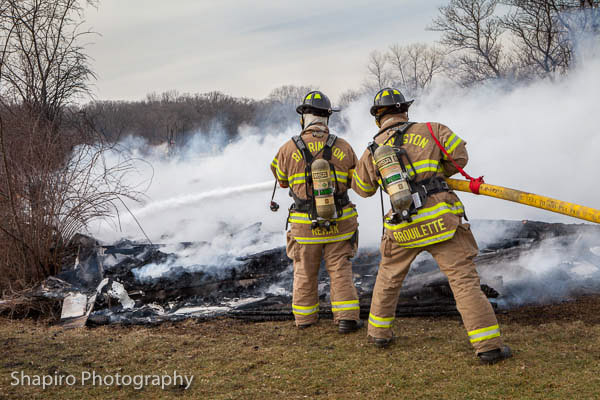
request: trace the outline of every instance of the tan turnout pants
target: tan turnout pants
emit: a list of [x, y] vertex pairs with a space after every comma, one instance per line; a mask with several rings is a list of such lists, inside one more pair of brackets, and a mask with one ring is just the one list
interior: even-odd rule
[[359, 320], [359, 302], [357, 292], [353, 282], [352, 271], [352, 264], [350, 260], [355, 255], [355, 248], [349, 240], [339, 242], [320, 244], [300, 244], [295, 241], [288, 232], [287, 239], [287, 253], [294, 263], [293, 297], [292, 308], [295, 317], [296, 325], [301, 325], [315, 323], [318, 319], [319, 304], [318, 287], [318, 276], [321, 260], [325, 259], [325, 265], [330, 277], [330, 291], [331, 303], [335, 324], [340, 320]]
[[447, 277], [470, 340], [477, 353], [499, 348], [502, 344], [497, 320], [490, 302], [481, 290], [479, 277], [473, 259], [477, 254], [478, 250], [476, 242], [470, 230], [469, 224], [460, 224], [452, 239], [422, 248], [404, 248], [397, 245], [390, 239], [385, 236], [380, 249], [382, 257], [374, 289], [369, 318], [368, 335], [377, 338], [391, 338], [393, 334], [391, 329], [394, 318], [401, 286], [412, 262], [421, 251], [428, 251], [434, 258], [442, 271]]

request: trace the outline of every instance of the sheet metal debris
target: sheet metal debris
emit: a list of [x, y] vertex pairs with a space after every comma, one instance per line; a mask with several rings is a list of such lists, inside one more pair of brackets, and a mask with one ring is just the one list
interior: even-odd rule
[[[222, 315], [257, 321], [293, 318], [291, 312], [292, 267], [283, 247], [235, 258], [221, 258], [215, 265], [184, 265], [176, 253], [162, 252], [168, 247], [161, 245], [147, 245], [124, 240], [111, 245], [102, 244], [92, 238], [80, 235], [73, 241], [77, 252], [61, 274], [47, 279], [34, 294], [42, 298], [63, 299], [63, 323], [69, 326], [116, 324], [153, 324], [190, 318], [207, 319]], [[476, 259], [484, 291], [498, 309], [508, 309], [522, 304], [555, 302], [587, 293], [600, 293], [600, 227], [584, 224], [572, 225], [522, 221], [475, 221], [472, 226], [480, 246], [480, 253]], [[424, 315], [456, 315], [457, 311], [448, 282], [431, 257], [424, 254], [418, 257], [404, 283], [397, 310], [399, 316]], [[361, 315], [367, 317], [379, 259], [378, 249], [361, 249], [353, 261], [355, 280], [360, 297]], [[330, 318], [328, 276], [322, 267], [319, 286], [322, 318]], [[140, 278], [142, 269], [167, 265], [162, 273], [152, 278]], [[185, 243], [181, 245], [189, 251], [201, 251], [206, 244]]]

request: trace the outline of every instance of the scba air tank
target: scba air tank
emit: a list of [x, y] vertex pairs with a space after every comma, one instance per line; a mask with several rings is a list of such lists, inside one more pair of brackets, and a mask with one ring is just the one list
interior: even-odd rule
[[329, 163], [323, 159], [316, 159], [311, 166], [311, 171], [317, 216], [324, 219], [334, 219], [336, 212], [334, 197], [334, 190]]
[[401, 213], [409, 209], [413, 200], [409, 184], [405, 177], [394, 149], [391, 146], [383, 145], [377, 148], [374, 152], [374, 159], [383, 181], [384, 187], [390, 198], [394, 211]]

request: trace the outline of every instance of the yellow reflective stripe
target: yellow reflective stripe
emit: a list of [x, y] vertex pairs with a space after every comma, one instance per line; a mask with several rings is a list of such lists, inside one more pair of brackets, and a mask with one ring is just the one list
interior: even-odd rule
[[308, 316], [313, 314], [318, 313], [319, 310], [317, 309], [312, 311], [306, 312], [304, 312], [292, 310], [293, 314], [300, 315]]
[[330, 243], [337, 242], [350, 239], [354, 234], [354, 230], [352, 232], [340, 235], [335, 236], [323, 237], [293, 237], [297, 242], [301, 244], [313, 244]]
[[484, 340], [488, 340], [496, 337], [500, 337], [500, 333], [499, 331], [492, 334], [486, 335], [488, 336], [481, 337], [474, 339], [470, 339], [470, 342], [473, 343], [479, 342]]
[[[290, 223], [311, 224], [312, 220], [309, 218], [307, 214], [295, 213], [291, 213], [290, 216], [289, 221]], [[342, 217], [334, 219], [337, 222], [346, 220], [358, 216], [358, 214], [355, 209], [353, 211], [345, 215], [343, 213]]]
[[290, 185], [291, 186], [292, 186], [297, 184], [306, 183], [306, 180], [305, 173], [297, 173], [299, 174], [294, 174], [289, 177]]
[[293, 303], [292, 307], [299, 310], [311, 310], [315, 308], [319, 307], [319, 303], [316, 304], [312, 306], [302, 306], [294, 304]]
[[363, 181], [362, 180], [354, 170], [353, 177], [353, 178], [356, 182], [358, 187], [365, 192], [370, 193], [376, 191], [376, 189], [372, 186], [367, 184]]
[[[299, 174], [294, 174], [289, 177], [290, 183], [291, 186], [303, 183], [306, 183], [306, 180], [305, 173], [297, 173]], [[347, 183], [348, 179], [347, 180], [348, 175], [349, 174], [344, 172], [338, 171], [336, 171], [336, 175], [338, 182], [345, 183]], [[333, 176], [332, 178], [332, 182], [334, 180]]]
[[294, 304], [292, 304], [292, 310], [293, 314], [299, 315], [303, 315], [305, 316], [314, 314], [318, 312], [319, 310], [319, 303], [315, 304], [317, 305], [311, 306], [302, 306]]
[[332, 307], [331, 311], [333, 312], [348, 311], [356, 310], [360, 310], [360, 307], [358, 306], [344, 306], [342, 307]]
[[309, 93], [305, 99], [305, 100], [309, 100], [312, 99], [313, 93]]
[[343, 172], [339, 171], [335, 170], [337, 181], [343, 183], [347, 183], [348, 179], [348, 173]]
[[[415, 168], [417, 174], [419, 174], [427, 172], [437, 172], [440, 164], [437, 160], [424, 160], [413, 163], [413, 165]], [[415, 175], [411, 168], [407, 167], [410, 176], [411, 176]]]
[[386, 90], [382, 93], [382, 97], [384, 97], [390, 95], [389, 91], [387, 90]]
[[[462, 140], [459, 136], [454, 133], [452, 133], [452, 134], [448, 139], [444, 145], [444, 147], [449, 154], [451, 154], [462, 141]], [[447, 158], [444, 154], [444, 159], [448, 159]]]
[[469, 336], [471, 344], [473, 343], [497, 337], [501, 336], [500, 335], [499, 325], [497, 323], [496, 325], [467, 332]]
[[314, 95], [314, 99], [321, 99], [321, 97], [320, 93], [315, 93]]
[[391, 328], [391, 325], [384, 325], [373, 322], [370, 318], [369, 320], [369, 324], [375, 326], [373, 327], [384, 328]]
[[462, 141], [463, 140], [457, 137], [457, 139], [453, 145], [448, 150], [447, 149], [448, 153], [452, 153], [456, 148]]
[[370, 312], [368, 322], [369, 320], [369, 324], [375, 327], [382, 328], [391, 328], [395, 317], [388, 317], [384, 318], [378, 317], [371, 313]]
[[288, 179], [286, 175], [280, 168], [278, 164], [278, 161], [275, 157], [270, 165], [275, 168], [277, 175], [279, 180], [285, 181], [289, 180]]
[[369, 314], [370, 318], [372, 318], [377, 321], [383, 322], [387, 322], [392, 321], [396, 318], [394, 317], [378, 317], [371, 313]]
[[452, 238], [457, 230], [451, 230], [446, 232], [415, 241], [400, 244], [400, 246], [408, 248], [422, 247], [426, 246], [445, 241]]
[[434, 164], [438, 165], [439, 163], [437, 160], [427, 159], [419, 161], [413, 163], [413, 166], [417, 167], [418, 166], [425, 164]]
[[470, 336], [475, 335], [481, 333], [488, 332], [494, 330], [499, 329], [499, 324], [497, 324], [492, 326], [471, 331], [468, 332], [469, 337]]
[[334, 302], [330, 303], [333, 305], [337, 305], [354, 304], [358, 304], [359, 302], [359, 300], [351, 300], [347, 301], [342, 301]]
[[386, 222], [384, 224], [386, 228], [393, 231], [397, 231], [424, 221], [435, 219], [440, 216], [448, 213], [452, 213], [456, 215], [462, 213], [462, 209], [458, 210], [458, 209], [443, 209], [433, 214], [429, 214], [420, 218], [414, 218], [412, 222], [405, 224], [408, 224], [401, 227], [398, 225], [393, 225]]
[[354, 209], [352, 210], [354, 211], [345, 215], [343, 213], [341, 217], [336, 219], [336, 221], [341, 221], [349, 219], [353, 217], [358, 216], [358, 214], [356, 210]]
[[351, 300], [349, 301], [332, 302], [332, 309], [331, 307], [332, 312], [347, 311], [354, 310], [358, 310], [360, 309], [359, 304], [359, 300]]
[[385, 221], [384, 225], [388, 230], [396, 231], [408, 227], [429, 219], [433, 219], [447, 213], [450, 213], [458, 215], [464, 212], [464, 207], [460, 201], [452, 205], [448, 203], [444, 202], [439, 203], [432, 207], [420, 209], [415, 217], [413, 217], [412, 222], [404, 222], [400, 224], [390, 224]]
[[[289, 221], [297, 223], [310, 224], [311, 220], [308, 214], [309, 213], [291, 212]], [[342, 221], [354, 217], [358, 215], [356, 209], [350, 206], [344, 209], [343, 209], [341, 217], [334, 219], [336, 221]]]
[[444, 146], [446, 150], [448, 149], [449, 145], [457, 136], [455, 133], [452, 133], [451, 135], [445, 143]]

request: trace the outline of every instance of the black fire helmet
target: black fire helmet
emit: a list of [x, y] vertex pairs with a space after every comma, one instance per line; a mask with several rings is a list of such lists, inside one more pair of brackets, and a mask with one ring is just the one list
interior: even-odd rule
[[396, 113], [397, 112], [407, 112], [410, 106], [415, 100], [406, 101], [405, 97], [398, 89], [392, 88], [386, 87], [388, 88], [381, 89], [376, 95], [374, 99], [374, 103], [370, 110], [371, 115], [378, 116], [380, 110], [385, 109], [383, 108], [393, 107], [397, 109]]
[[328, 117], [334, 112], [340, 111], [341, 110], [332, 108], [331, 103], [328, 97], [323, 93], [319, 91], [310, 91], [305, 97], [302, 104], [296, 108], [297, 113], [302, 114], [306, 113], [315, 115], [319, 116]]

